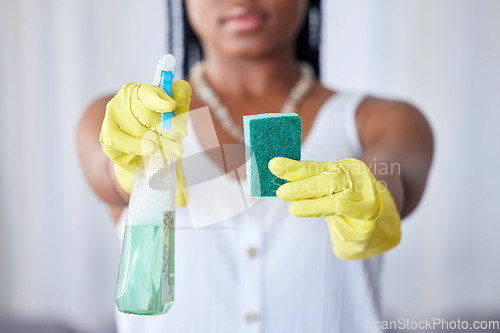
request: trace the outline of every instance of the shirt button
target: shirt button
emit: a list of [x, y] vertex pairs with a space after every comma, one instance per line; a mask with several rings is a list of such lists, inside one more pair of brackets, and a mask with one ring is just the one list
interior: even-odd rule
[[254, 248], [252, 247], [247, 250], [247, 254], [249, 258], [255, 258], [257, 255], [257, 250]]
[[250, 324], [253, 323], [258, 320], [258, 315], [255, 313], [248, 313], [245, 317], [246, 322]]

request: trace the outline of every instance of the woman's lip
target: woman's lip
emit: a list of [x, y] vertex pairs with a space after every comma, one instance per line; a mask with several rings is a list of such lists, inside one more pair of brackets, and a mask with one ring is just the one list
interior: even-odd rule
[[255, 7], [245, 6], [240, 5], [229, 8], [224, 14], [221, 19], [222, 24], [223, 24], [229, 29], [235, 32], [248, 32], [259, 29], [265, 22], [266, 18], [266, 14], [261, 10]]

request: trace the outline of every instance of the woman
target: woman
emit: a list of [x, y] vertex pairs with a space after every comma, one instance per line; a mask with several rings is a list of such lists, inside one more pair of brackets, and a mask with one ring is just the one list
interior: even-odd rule
[[[278, 198], [260, 199], [243, 212], [225, 219], [225, 228], [210, 231], [176, 230], [176, 303], [165, 316], [151, 317], [128, 316], [118, 313], [118, 327], [123, 332], [233, 332], [237, 331], [288, 332], [350, 332], [375, 331], [366, 325], [378, 317], [378, 283], [381, 253], [397, 245], [400, 235], [400, 218], [411, 214], [421, 198], [432, 159], [433, 143], [431, 130], [423, 115], [414, 107], [406, 103], [332, 91], [323, 86], [297, 58], [314, 62], [314, 45], [303, 45], [300, 36], [315, 24], [306, 20], [311, 7], [317, 6], [316, 1], [296, 0], [250, 1], [184, 0], [190, 24], [200, 41], [204, 61], [187, 79], [193, 89], [184, 81], [176, 81], [171, 99], [158, 88], [143, 84], [125, 85], [114, 98], [105, 97], [91, 105], [82, 119], [78, 134], [79, 151], [86, 176], [96, 193], [109, 204], [117, 221], [127, 204], [134, 170], [140, 156], [155, 152], [154, 140], [149, 135], [151, 129], [161, 134], [166, 153], [177, 158], [183, 151], [207, 151], [211, 128], [193, 117], [187, 126], [187, 108], [192, 110], [209, 105], [220, 145], [241, 143], [242, 115], [293, 110], [302, 118], [302, 159], [317, 161], [308, 163], [279, 159], [272, 159], [268, 167], [275, 175], [292, 181], [278, 190]], [[178, 118], [168, 133], [157, 128], [159, 113], [177, 109]], [[224, 161], [206, 153], [196, 172], [205, 173], [209, 167], [224, 170]], [[225, 188], [214, 187], [211, 195], [221, 202], [220, 210], [234, 206]], [[242, 148], [224, 151], [226, 165], [244, 164]], [[189, 219], [188, 208], [180, 207], [177, 212], [178, 224]], [[229, 120], [218, 114], [222, 105], [230, 112]], [[298, 82], [302, 88], [291, 99], [290, 92]], [[214, 95], [201, 97], [200, 91], [208, 88]], [[185, 34], [186, 49], [190, 50], [191, 35]]]

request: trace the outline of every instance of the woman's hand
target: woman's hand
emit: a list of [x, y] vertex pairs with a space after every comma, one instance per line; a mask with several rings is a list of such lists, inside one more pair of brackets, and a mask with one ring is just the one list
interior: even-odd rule
[[[130, 194], [135, 170], [141, 156], [146, 156], [155, 153], [159, 153], [160, 145], [165, 155], [174, 158], [178, 158], [183, 154], [182, 141], [187, 135], [187, 126], [189, 106], [191, 98], [191, 86], [185, 81], [179, 80], [172, 83], [172, 98], [161, 88], [147, 84], [133, 83], [126, 84], [107, 104], [106, 111], [100, 134], [100, 140], [104, 153], [114, 162], [114, 170], [118, 183], [123, 190]], [[160, 129], [161, 117], [162, 112], [171, 112], [176, 109], [176, 117], [171, 119], [171, 129]]]
[[335, 254], [341, 259], [348, 260], [354, 260], [363, 259], [378, 255], [394, 247], [399, 243], [401, 235], [401, 219], [390, 192], [383, 184], [377, 181], [366, 164], [359, 160], [351, 159], [329, 162], [305, 161], [297, 161], [280, 157], [275, 157], [269, 163], [269, 169], [273, 174], [290, 182], [279, 187], [276, 193], [279, 199], [289, 201], [296, 201], [290, 205], [290, 212], [294, 215], [300, 217], [326, 217]]

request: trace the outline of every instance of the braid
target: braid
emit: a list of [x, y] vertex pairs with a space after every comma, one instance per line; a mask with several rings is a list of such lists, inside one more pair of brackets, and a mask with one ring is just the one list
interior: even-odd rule
[[184, 42], [183, 49], [184, 47], [183, 69], [186, 76], [190, 69], [193, 64], [203, 59], [203, 54], [200, 41], [194, 32], [190, 24], [188, 19], [184, 1], [182, 1], [183, 28], [184, 36]]
[[313, 67], [317, 76], [320, 74], [319, 63], [319, 55], [320, 35], [321, 25], [320, 4], [320, 0], [310, 0], [308, 13], [304, 24], [299, 33], [296, 46], [296, 55], [299, 60], [309, 62]]

